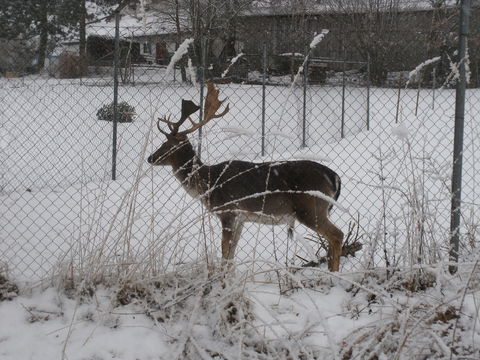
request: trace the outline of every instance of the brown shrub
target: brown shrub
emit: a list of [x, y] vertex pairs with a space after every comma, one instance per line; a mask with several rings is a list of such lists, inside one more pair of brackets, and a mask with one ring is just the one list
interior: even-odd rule
[[85, 58], [82, 59], [79, 55], [74, 53], [68, 52], [62, 52], [59, 58], [57, 70], [57, 76], [60, 78], [78, 78], [87, 75], [87, 62]]
[[6, 278], [4, 275], [0, 274], [0, 301], [11, 300], [17, 296], [19, 292], [18, 286], [14, 283]]

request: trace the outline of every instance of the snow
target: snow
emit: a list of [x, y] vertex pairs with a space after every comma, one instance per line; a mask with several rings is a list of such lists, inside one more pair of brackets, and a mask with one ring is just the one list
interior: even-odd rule
[[299, 53], [294, 53], [289, 52], [285, 53], [282, 53], [278, 55], [281, 56], [285, 56], [289, 57], [293, 56], [298, 57], [302, 57], [303, 59], [304, 55], [305, 54]]
[[279, 130], [275, 130], [270, 131], [270, 135], [277, 137], [282, 137], [286, 139], [294, 140], [296, 139], [296, 135], [291, 133], [292, 132], [286, 133], [288, 132], [283, 132]]
[[196, 71], [192, 63], [192, 62], [191, 58], [188, 58], [187, 65], [188, 71], [190, 75], [191, 82], [195, 85], [198, 86]]
[[138, 314], [126, 307], [122, 311], [125, 315], [114, 314], [109, 301], [110, 294], [104, 291], [98, 291], [98, 303], [80, 303], [74, 299], [70, 299], [52, 287], [43, 291], [36, 289], [30, 294], [18, 297], [14, 301], [0, 303], [0, 315], [2, 322], [0, 329], [0, 337], [1, 341], [0, 356], [3, 360], [21, 360], [32, 359], [41, 360], [66, 358], [71, 359], [109, 359], [113, 358], [122, 359], [158, 359], [159, 355], [167, 353], [168, 345], [161, 328], [156, 327], [154, 323], [143, 314]]
[[223, 73], [221, 75], [222, 79], [223, 78], [227, 75], [230, 70], [230, 69], [241, 57], [245, 55], [244, 53], [239, 53], [238, 55], [231, 59], [230, 63]]
[[407, 88], [410, 81], [415, 80], [417, 76], [419, 76], [421, 70], [425, 67], [431, 64], [438, 62], [441, 58], [442, 57], [438, 56], [427, 60], [420, 64], [413, 70], [409, 73], [408, 80], [406, 86]]
[[188, 47], [194, 42], [194, 38], [187, 38], [189, 39], [185, 39], [175, 52], [170, 61], [170, 62], [167, 67], [165, 72], [165, 76], [168, 76], [174, 67], [175, 65], [184, 55], [188, 53]]
[[310, 44], [310, 49], [314, 49], [323, 39], [329, 32], [329, 30], [327, 29], [323, 29], [321, 32], [314, 37]]
[[392, 134], [402, 140], [407, 140], [409, 136], [409, 131], [407, 127], [402, 123], [392, 129]]
[[256, 135], [256, 133], [252, 130], [244, 128], [234, 127], [224, 127], [223, 126], [222, 131], [228, 133], [227, 138], [231, 138], [239, 136], [247, 136], [252, 137]]
[[301, 160], [307, 160], [316, 161], [322, 163], [328, 163], [333, 161], [331, 158], [326, 155], [322, 154], [317, 154], [307, 150], [308, 151], [301, 151], [293, 153], [292, 156], [293, 158]]

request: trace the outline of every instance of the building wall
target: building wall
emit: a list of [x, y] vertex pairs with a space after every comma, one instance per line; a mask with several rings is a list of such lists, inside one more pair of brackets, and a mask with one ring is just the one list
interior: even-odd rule
[[[282, 15], [247, 16], [242, 18], [241, 29], [238, 33], [239, 40], [243, 42], [245, 51], [251, 54], [261, 54], [264, 41], [269, 54], [277, 54], [295, 52], [304, 53], [306, 47], [317, 33], [324, 29], [330, 29], [329, 33], [324, 39], [313, 51], [313, 57], [324, 57], [333, 59], [366, 60], [368, 51], [363, 47], [358, 39], [365, 40], [368, 30], [349, 23], [349, 15], [341, 14], [317, 14], [304, 17], [297, 17]], [[385, 56], [389, 57], [389, 66], [391, 71], [410, 70], [427, 59], [439, 55], [445, 47], [452, 50], [456, 47], [458, 26], [458, 10], [451, 9], [443, 13], [436, 13], [429, 11], [406, 12], [398, 14], [399, 18], [395, 29], [388, 33], [384, 30], [379, 33], [371, 33], [372, 52], [376, 51], [375, 45], [385, 48]], [[476, 8], [472, 13], [472, 33], [478, 32], [479, 27], [479, 12]]]

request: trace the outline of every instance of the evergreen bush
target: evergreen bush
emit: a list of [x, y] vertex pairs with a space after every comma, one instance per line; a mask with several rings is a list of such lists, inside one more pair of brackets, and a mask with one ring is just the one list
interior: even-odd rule
[[[117, 106], [118, 115], [117, 122], [122, 123], [128, 123], [132, 122], [135, 115], [135, 108], [126, 102], [120, 102]], [[97, 116], [98, 120], [113, 121], [114, 115], [114, 103], [112, 103], [103, 105], [97, 112]]]

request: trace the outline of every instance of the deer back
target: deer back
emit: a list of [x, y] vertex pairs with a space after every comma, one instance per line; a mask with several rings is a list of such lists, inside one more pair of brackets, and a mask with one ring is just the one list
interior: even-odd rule
[[340, 190], [340, 178], [336, 173], [327, 167], [311, 161], [294, 161], [259, 163], [255, 163], [240, 161], [229, 161], [210, 166], [206, 166], [199, 170], [200, 177], [206, 179], [208, 186], [208, 193], [205, 197], [206, 204], [211, 211], [219, 211], [236, 210], [262, 213], [276, 215], [295, 212], [297, 201], [303, 201], [310, 196], [304, 192], [318, 191], [337, 200]]

